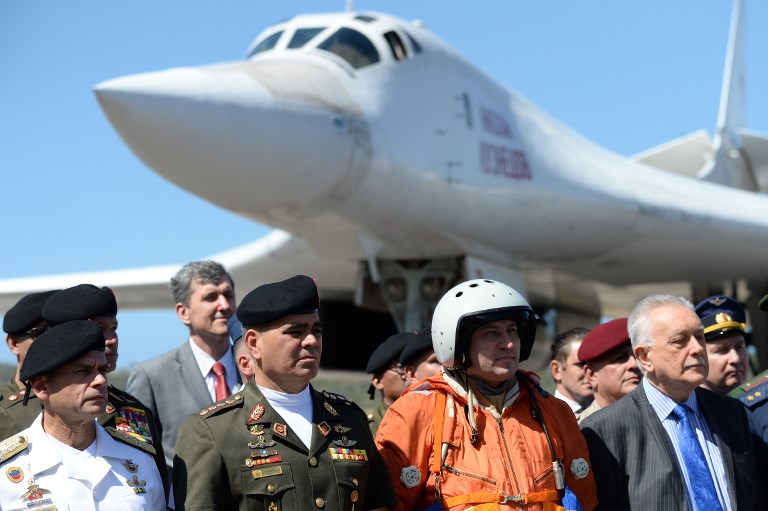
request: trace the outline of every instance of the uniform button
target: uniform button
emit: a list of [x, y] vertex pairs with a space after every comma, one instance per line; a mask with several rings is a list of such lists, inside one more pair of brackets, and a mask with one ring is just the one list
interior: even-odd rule
[[270, 483], [267, 487], [268, 492], [273, 493], [274, 493], [275, 489], [275, 488], [274, 484]]
[[310, 456], [309, 461], [310, 466], [315, 467], [318, 465], [318, 462], [316, 458], [315, 457], [311, 457]]
[[325, 502], [323, 498], [318, 497], [318, 498], [315, 499], [315, 503], [318, 508], [323, 508], [325, 504]]
[[353, 490], [351, 494], [351, 502], [354, 503], [358, 501], [359, 495], [357, 490]]
[[357, 479], [355, 478], [353, 478], [352, 481], [354, 486], [357, 487], [359, 483]]

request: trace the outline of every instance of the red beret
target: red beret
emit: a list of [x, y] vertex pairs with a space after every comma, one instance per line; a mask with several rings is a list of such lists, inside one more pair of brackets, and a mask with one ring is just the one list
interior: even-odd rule
[[580, 346], [577, 354], [578, 358], [581, 362], [587, 362], [596, 359], [612, 350], [630, 342], [627, 326], [628, 324], [628, 317], [613, 320], [599, 325], [590, 331], [584, 338]]

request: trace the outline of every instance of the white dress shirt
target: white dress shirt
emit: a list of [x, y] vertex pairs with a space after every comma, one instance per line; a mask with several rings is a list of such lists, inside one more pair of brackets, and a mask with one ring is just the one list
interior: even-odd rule
[[231, 349], [227, 350], [225, 354], [218, 360], [215, 360], [194, 343], [190, 337], [189, 341], [192, 352], [202, 376], [204, 379], [212, 401], [216, 402], [216, 395], [215, 388], [217, 376], [213, 373], [212, 369], [215, 362], [219, 362], [225, 367], [225, 376], [227, 384], [232, 394], [240, 391], [242, 387], [238, 382], [238, 370], [235, 363], [233, 354]]
[[85, 451], [78, 451], [48, 436], [43, 429], [41, 413], [30, 427], [10, 439], [16, 442], [19, 436], [27, 437], [28, 446], [0, 465], [0, 510], [9, 511], [36, 509], [49, 509], [77, 511], [162, 511], [166, 509], [162, 482], [153, 458], [148, 453], [113, 439], [100, 425], [96, 424], [96, 440]]
[[574, 413], [584, 409], [579, 403], [574, 400], [567, 397], [561, 393], [557, 389], [553, 396], [566, 402]]

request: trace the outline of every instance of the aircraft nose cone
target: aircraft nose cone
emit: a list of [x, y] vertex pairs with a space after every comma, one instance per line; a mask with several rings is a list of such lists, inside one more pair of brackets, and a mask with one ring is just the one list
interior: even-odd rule
[[96, 85], [95, 92], [106, 115], [127, 144], [149, 167], [181, 187], [227, 208], [256, 213], [275, 207], [288, 207], [328, 196], [350, 177], [350, 162], [361, 146], [367, 146], [367, 129], [357, 106], [347, 94], [344, 87], [322, 69], [278, 63], [239, 62], [198, 68], [181, 68], [114, 79]]

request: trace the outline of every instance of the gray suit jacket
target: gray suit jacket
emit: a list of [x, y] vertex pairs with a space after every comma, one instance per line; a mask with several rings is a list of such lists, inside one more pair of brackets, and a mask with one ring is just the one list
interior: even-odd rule
[[[611, 510], [683, 511], [689, 508], [684, 481], [671, 442], [650, 403], [641, 384], [632, 392], [612, 405], [600, 410], [583, 421], [581, 427], [588, 445], [598, 491], [599, 510]], [[752, 440], [744, 410], [736, 400], [700, 388], [696, 390], [699, 406], [720, 449], [733, 511], [763, 509], [761, 486], [765, 479], [758, 471], [754, 457]]]
[[[212, 404], [212, 400], [194, 357], [188, 340], [181, 346], [140, 364], [132, 366], [125, 389], [152, 410], [162, 434], [162, 442], [169, 476], [172, 476], [172, 467], [177, 433], [182, 423], [187, 417]], [[238, 372], [238, 382], [242, 381]]]

